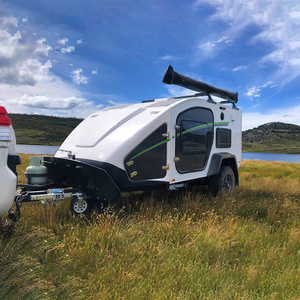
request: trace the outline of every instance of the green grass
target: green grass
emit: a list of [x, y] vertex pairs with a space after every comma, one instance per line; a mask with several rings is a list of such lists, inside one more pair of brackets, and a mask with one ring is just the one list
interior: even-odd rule
[[[25, 203], [22, 208], [22, 216], [19, 222], [10, 227], [0, 226], [0, 299], [299, 299], [300, 263], [300, 202], [300, 164], [294, 163], [252, 161], [243, 161], [240, 171], [240, 186], [233, 195], [212, 197], [206, 195], [207, 188], [201, 187], [183, 192], [162, 192], [125, 194], [112, 213], [101, 215], [94, 215], [89, 219], [82, 217], [74, 217], [69, 213], [68, 202], [58, 207], [44, 207], [38, 203]], [[23, 163], [18, 172], [23, 172], [26, 167]], [[24, 163], [28, 164], [28, 156], [23, 156]]]
[[37, 115], [13, 114], [9, 114], [15, 132], [16, 138], [18, 144], [41, 145], [60, 145], [71, 132], [83, 119], [71, 118], [65, 118]]
[[243, 142], [242, 145], [243, 152], [274, 153], [296, 154], [300, 154], [300, 142], [298, 141], [288, 141], [283, 140], [281, 144], [274, 142], [257, 143]]

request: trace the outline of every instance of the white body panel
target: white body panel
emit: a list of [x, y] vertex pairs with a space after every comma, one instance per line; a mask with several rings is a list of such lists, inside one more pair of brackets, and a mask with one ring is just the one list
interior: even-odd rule
[[[242, 111], [234, 109], [225, 105], [217, 104], [210, 103], [204, 100], [200, 101], [192, 98], [184, 101], [175, 105], [172, 111], [172, 115], [171, 124], [176, 124], [177, 115], [190, 108], [195, 107], [201, 107], [210, 109], [213, 113], [214, 117], [214, 140], [208, 160], [205, 169], [201, 171], [197, 172], [191, 172], [182, 174], [178, 172], [176, 168], [173, 160], [170, 166], [170, 176], [172, 183], [175, 183], [192, 180], [196, 178], [203, 178], [207, 176], [208, 171], [208, 167], [211, 161], [212, 155], [216, 153], [221, 153], [228, 152], [235, 156], [239, 167], [241, 160], [242, 136], [242, 126], [241, 119]], [[216, 148], [216, 131], [217, 127], [216, 124], [220, 122], [229, 122], [229, 123], [227, 128], [232, 130], [232, 143], [230, 148]], [[175, 155], [175, 141], [173, 138], [171, 145], [171, 155], [174, 159]], [[171, 128], [171, 136], [175, 136], [175, 130], [174, 125]], [[223, 121], [220, 118], [221, 112], [225, 112]], [[225, 108], [225, 110], [221, 110], [220, 107]]]
[[9, 145], [9, 151], [8, 149], [9, 154], [16, 154], [16, 139], [14, 131], [12, 126], [8, 127], [10, 128], [10, 135], [11, 141]]
[[13, 132], [12, 127], [4, 126], [0, 126], [0, 217], [6, 213], [11, 207], [14, 201], [14, 197], [16, 189], [17, 182], [17, 178], [15, 174], [11, 171], [7, 165], [8, 154], [10, 142], [14, 139], [14, 135], [12, 136], [11, 132]]
[[[152, 102], [142, 103], [130, 105], [118, 106], [103, 110], [95, 113], [86, 118], [69, 136], [64, 142], [55, 156], [63, 158], [70, 152], [77, 159], [86, 159], [95, 161], [108, 163], [125, 171], [125, 158], [132, 150], [135, 147], [161, 125], [165, 123], [167, 126], [170, 139], [167, 143], [167, 164], [169, 168], [164, 178], [154, 179], [149, 179], [153, 181], [157, 180], [169, 183], [176, 183], [206, 177], [211, 158], [213, 154], [227, 152], [235, 156], [239, 166], [241, 159], [241, 110], [231, 108], [231, 106], [217, 103], [211, 103], [201, 98], [195, 97], [182, 98], [159, 99]], [[175, 130], [176, 119], [179, 113], [192, 107], [203, 107], [211, 110], [214, 117], [214, 139], [209, 157], [206, 166], [202, 171], [180, 174], [177, 170], [174, 162], [175, 152]], [[226, 127], [232, 131], [232, 140], [231, 147], [226, 149], [216, 148], [216, 124], [222, 122], [226, 122]], [[224, 118], [222, 121], [220, 116], [223, 111]]]
[[[102, 111], [93, 114], [84, 120], [69, 136], [61, 146], [55, 157], [66, 157], [69, 150], [78, 159], [87, 159], [109, 163], [121, 169], [124, 169], [124, 159], [131, 149], [151, 133], [156, 128], [165, 123], [169, 123], [170, 116], [170, 112], [167, 107], [153, 108], [149, 107], [149, 103], [142, 103], [120, 108], [116, 107]], [[85, 135], [88, 134], [87, 142], [85, 142]], [[100, 129], [104, 126], [105, 130]], [[168, 181], [168, 178], [162, 179]]]

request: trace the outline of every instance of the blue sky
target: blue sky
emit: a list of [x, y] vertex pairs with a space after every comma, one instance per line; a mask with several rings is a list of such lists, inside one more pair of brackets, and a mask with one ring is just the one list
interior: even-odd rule
[[251, 0], [247, 1], [237, 0], [222, 1], [218, 0], [151, 0], [82, 0], [0, 0], [0, 105], [4, 105], [9, 112], [85, 117], [97, 110], [116, 104], [135, 103], [148, 99], [183, 95], [193, 93], [180, 87], [162, 84], [162, 76], [168, 65], [172, 65], [176, 71], [219, 87], [239, 92], [239, 106], [243, 111], [243, 129], [250, 129], [266, 122], [277, 121], [300, 124], [300, 0]]

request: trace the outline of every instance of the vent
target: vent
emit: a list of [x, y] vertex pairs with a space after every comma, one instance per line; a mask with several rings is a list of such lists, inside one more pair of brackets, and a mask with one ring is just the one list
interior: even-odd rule
[[230, 148], [231, 146], [231, 138], [232, 132], [231, 134], [231, 129], [217, 128], [216, 133], [216, 147], [219, 148]]

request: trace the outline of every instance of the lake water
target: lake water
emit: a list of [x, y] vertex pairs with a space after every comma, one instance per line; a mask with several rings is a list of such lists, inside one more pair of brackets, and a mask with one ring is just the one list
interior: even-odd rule
[[[242, 155], [242, 159], [256, 159], [268, 161], [277, 161], [292, 162], [296, 162], [300, 163], [300, 154], [287, 154], [265, 153], [261, 153], [243, 152]], [[59, 147], [60, 146], [53, 146], [31, 145], [17, 145], [17, 152], [19, 153], [30, 154], [51, 154], [55, 152]]]
[[268, 153], [261, 153], [243, 152], [242, 155], [242, 160], [245, 159], [255, 159], [267, 161], [277, 161], [292, 162], [296, 162], [300, 163], [300, 154], [288, 154]]
[[28, 154], [51, 154], [55, 152], [59, 147], [60, 146], [53, 146], [35, 145], [20, 145], [18, 143], [16, 149], [17, 153]]

